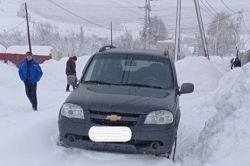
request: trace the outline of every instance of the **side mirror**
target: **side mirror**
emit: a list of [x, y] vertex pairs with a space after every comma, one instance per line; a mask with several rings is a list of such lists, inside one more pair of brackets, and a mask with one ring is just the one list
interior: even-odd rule
[[184, 83], [181, 85], [181, 89], [179, 91], [179, 95], [184, 94], [192, 93], [194, 90], [194, 85], [191, 83]]

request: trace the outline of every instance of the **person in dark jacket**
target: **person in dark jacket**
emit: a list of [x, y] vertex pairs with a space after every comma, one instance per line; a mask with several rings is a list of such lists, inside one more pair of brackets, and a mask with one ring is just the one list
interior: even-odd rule
[[74, 90], [75, 89], [77, 84], [76, 69], [76, 65], [77, 57], [75, 56], [71, 57], [70, 57], [67, 62], [66, 64], [66, 68], [67, 82], [66, 91], [68, 92], [71, 84]]
[[235, 68], [236, 67], [241, 67], [241, 62], [239, 58], [237, 56], [232, 63], [231, 65], [231, 69]]
[[33, 59], [31, 51], [26, 53], [26, 59], [21, 62], [18, 73], [19, 72], [20, 79], [24, 82], [26, 94], [28, 98], [32, 105], [33, 110], [36, 111], [37, 111], [37, 91], [36, 93], [37, 87], [37, 83], [41, 78], [43, 74], [42, 70], [39, 64], [34, 60]]

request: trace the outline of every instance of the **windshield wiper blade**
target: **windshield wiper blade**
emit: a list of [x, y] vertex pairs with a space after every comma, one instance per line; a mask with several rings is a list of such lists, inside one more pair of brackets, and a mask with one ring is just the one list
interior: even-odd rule
[[161, 89], [165, 89], [163, 87], [159, 86], [155, 86], [143, 84], [133, 83], [129, 83], [125, 84], [121, 84], [121, 85], [128, 86], [134, 86], [139, 87], [152, 88]]
[[112, 83], [98, 80], [87, 80], [89, 81], [84, 81], [84, 83], [98, 84], [112, 85], [114, 84]]

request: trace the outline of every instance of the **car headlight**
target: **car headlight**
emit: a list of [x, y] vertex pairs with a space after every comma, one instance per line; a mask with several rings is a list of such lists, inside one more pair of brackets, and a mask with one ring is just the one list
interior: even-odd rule
[[156, 124], [160, 125], [169, 124], [173, 123], [173, 114], [171, 112], [164, 110], [160, 110], [158, 111], [154, 111], [148, 114], [144, 123], [145, 124]]
[[81, 106], [74, 104], [69, 103], [65, 103], [65, 105], [64, 103], [61, 109], [61, 115], [62, 115], [69, 118], [73, 118], [84, 119], [84, 112]]

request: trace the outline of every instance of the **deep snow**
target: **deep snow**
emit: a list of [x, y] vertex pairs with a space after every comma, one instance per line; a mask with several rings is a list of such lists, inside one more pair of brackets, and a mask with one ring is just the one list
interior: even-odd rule
[[[250, 162], [249, 154], [250, 144], [249, 140], [250, 134], [249, 102], [250, 98], [250, 64], [238, 69], [230, 70], [229, 59], [223, 59], [216, 57], [211, 57], [210, 63], [205, 57], [191, 57], [181, 60], [176, 64], [178, 76], [179, 84], [186, 82], [193, 82], [195, 85], [195, 93], [188, 95], [182, 95], [180, 99], [181, 103], [182, 116], [178, 134], [177, 161], [175, 164], [164, 158], [159, 158], [148, 155], [135, 155], [106, 153], [76, 149], [67, 149], [56, 145], [58, 132], [57, 123], [58, 113], [61, 105], [69, 93], [65, 93], [65, 68], [66, 58], [58, 62], [53, 60], [49, 60], [42, 65], [44, 75], [41, 81], [38, 85], [38, 112], [33, 112], [24, 92], [24, 86], [18, 77], [17, 70], [14, 66], [0, 63], [0, 129], [1, 133], [0, 142], [0, 165], [3, 166], [70, 166], [91, 165], [95, 166], [102, 165], [128, 165], [145, 166], [150, 165], [163, 166], [165, 165], [204, 166], [234, 166], [238, 164], [242, 166], [247, 166]], [[83, 67], [90, 56], [83, 56], [77, 62], [77, 67], [78, 77], [80, 77]]]

